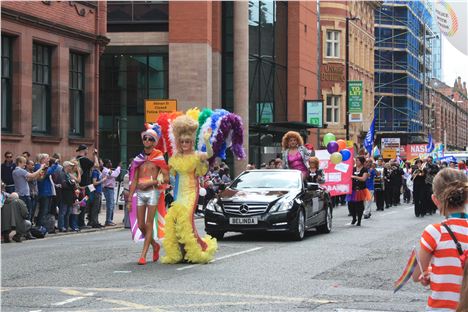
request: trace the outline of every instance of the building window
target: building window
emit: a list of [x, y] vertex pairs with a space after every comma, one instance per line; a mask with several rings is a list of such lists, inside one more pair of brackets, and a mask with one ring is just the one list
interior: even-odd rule
[[341, 122], [340, 121], [340, 101], [341, 97], [339, 96], [335, 96], [329, 95], [327, 96], [326, 107], [326, 119], [327, 123], [332, 123], [332, 124]]
[[326, 36], [326, 56], [332, 58], [339, 58], [340, 56], [340, 31], [327, 31]]
[[109, 32], [123, 32], [159, 31], [161, 32], [168, 31], [169, 17], [169, 1], [107, 1], [107, 20], [108, 24], [107, 28]]
[[32, 119], [32, 133], [50, 134], [50, 119], [51, 85], [51, 48], [47, 46], [34, 43], [33, 46], [33, 75], [32, 80], [33, 84], [32, 97], [33, 114]]
[[69, 70], [69, 98], [70, 134], [74, 136], [84, 136], [84, 80], [85, 57], [86, 56], [74, 53], [70, 53]]
[[1, 98], [1, 130], [4, 132], [11, 132], [11, 125], [12, 91], [12, 70], [12, 55], [11, 50], [12, 38], [2, 35], [1, 40], [2, 45], [1, 50], [2, 69], [1, 70], [2, 83], [1, 88], [2, 93]]

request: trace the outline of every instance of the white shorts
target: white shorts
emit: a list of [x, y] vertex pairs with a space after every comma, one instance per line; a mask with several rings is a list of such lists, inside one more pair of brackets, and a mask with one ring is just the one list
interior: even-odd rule
[[145, 191], [137, 190], [137, 206], [157, 206], [160, 194], [160, 192], [159, 191], [154, 189], [150, 189]]

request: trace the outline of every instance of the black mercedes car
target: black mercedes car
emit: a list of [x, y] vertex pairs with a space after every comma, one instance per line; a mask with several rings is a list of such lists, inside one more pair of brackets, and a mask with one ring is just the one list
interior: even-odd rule
[[315, 228], [322, 233], [330, 233], [332, 226], [332, 211], [329, 193], [321, 188], [318, 184], [302, 182], [301, 172], [297, 170], [287, 170], [268, 169], [264, 170], [249, 170], [242, 173], [221, 193], [207, 204], [205, 212], [205, 229], [207, 233], [221, 240], [226, 232], [273, 231], [281, 231], [289, 233], [295, 240], [302, 240], [306, 230]]

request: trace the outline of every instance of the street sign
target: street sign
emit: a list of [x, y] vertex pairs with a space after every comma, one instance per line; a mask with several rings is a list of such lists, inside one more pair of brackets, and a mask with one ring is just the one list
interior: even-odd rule
[[313, 125], [318, 128], [323, 128], [323, 101], [319, 100], [305, 100], [305, 122]]
[[357, 114], [362, 114], [363, 110], [363, 82], [361, 81], [349, 81], [348, 86], [349, 97], [348, 110], [350, 114], [356, 113]]
[[156, 122], [159, 115], [159, 114], [164, 113], [169, 113], [176, 112], [177, 110], [177, 100], [169, 99], [165, 99], [167, 100], [145, 100], [145, 122]]

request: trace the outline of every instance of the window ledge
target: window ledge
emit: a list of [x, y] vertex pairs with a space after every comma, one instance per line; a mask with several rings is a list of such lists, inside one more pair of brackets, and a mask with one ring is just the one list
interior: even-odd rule
[[17, 133], [2, 133], [1, 136], [2, 141], [19, 142], [24, 138], [24, 135]]
[[93, 145], [95, 142], [96, 141], [92, 138], [81, 137], [77, 137], [69, 136], [68, 139], [69, 144], [73, 145], [77, 145], [84, 144], [90, 146], [88, 145]]
[[60, 137], [48, 136], [36, 135], [32, 135], [31, 137], [31, 141], [35, 143], [44, 143], [57, 144], [61, 142], [62, 140], [62, 138]]

